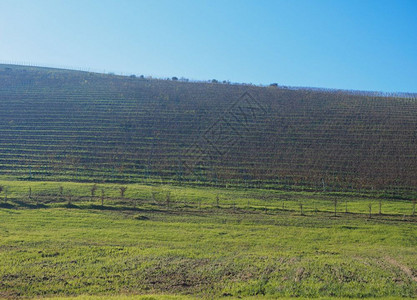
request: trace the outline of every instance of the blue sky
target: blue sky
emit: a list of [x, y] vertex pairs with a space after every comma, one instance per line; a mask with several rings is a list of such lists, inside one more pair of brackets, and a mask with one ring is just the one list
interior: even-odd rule
[[295, 0], [281, 1], [255, 0], [251, 1], [237, 0], [208, 1], [184, 0], [168, 1], [150, 0], [142, 1], [72, 0], [68, 1], [52, 0], [0, 0], [0, 61], [28, 62], [39, 65], [64, 66], [110, 72], [161, 77], [184, 77], [197, 80], [215, 79], [258, 84], [268, 84], [274, 82], [283, 85], [385, 91], [417, 92], [417, 0], [370, 1], [346, 0]]

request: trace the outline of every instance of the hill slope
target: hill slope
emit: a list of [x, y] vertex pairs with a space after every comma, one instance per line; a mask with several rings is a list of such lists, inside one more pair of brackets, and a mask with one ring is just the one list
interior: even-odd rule
[[262, 87], [213, 83], [199, 83], [126, 77], [56, 69], [0, 65], [0, 175], [23, 179], [37, 179], [140, 182], [144, 180], [187, 181], [209, 184], [229, 184], [281, 186], [285, 185], [335, 189], [356, 188], [417, 187], [417, 99], [374, 96], [344, 92], [301, 89], [295, 90], [276, 87]]

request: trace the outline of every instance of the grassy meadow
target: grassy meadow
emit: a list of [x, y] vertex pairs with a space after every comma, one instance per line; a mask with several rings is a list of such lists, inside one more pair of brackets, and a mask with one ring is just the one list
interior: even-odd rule
[[394, 298], [417, 297], [417, 217], [412, 216], [412, 202], [374, 195], [292, 192], [259, 190], [225, 189], [180, 186], [128, 184], [122, 197], [119, 184], [98, 184], [92, 196], [92, 184], [60, 182], [23, 182], [2, 180], [0, 184], [3, 188], [0, 197], [0, 298], [46, 298], [62, 299], [79, 296], [75, 299], [123, 299], [136, 295], [133, 299], [161, 299], [266, 297], [339, 298], [390, 297]]

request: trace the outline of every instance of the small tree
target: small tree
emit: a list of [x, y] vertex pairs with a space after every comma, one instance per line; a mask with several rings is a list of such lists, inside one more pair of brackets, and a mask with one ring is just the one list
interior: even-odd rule
[[157, 194], [157, 192], [156, 191], [152, 191], [151, 193], [152, 199], [155, 205], [156, 203], [157, 205], [157, 199], [156, 201], [157, 196], [156, 198]]
[[120, 195], [123, 200], [126, 191], [127, 189], [127, 187], [125, 186], [121, 186], [120, 188], [119, 186], [120, 194]]
[[104, 206], [104, 202], [105, 192], [103, 188], [101, 190], [101, 206]]
[[369, 218], [372, 218], [372, 203], [370, 203], [368, 204], [369, 214]]
[[166, 204], [169, 209], [170, 206], [171, 196], [169, 190], [166, 194]]
[[216, 206], [219, 207], [219, 203], [220, 199], [219, 200], [219, 196], [217, 193], [216, 198]]
[[59, 192], [60, 200], [64, 199], [63, 198], [63, 190], [64, 190], [62, 186], [59, 187]]
[[91, 190], [91, 200], [92, 202], [95, 196], [95, 194], [97, 190], [98, 189], [97, 184], [95, 184], [91, 187], [90, 192]]
[[31, 187], [29, 187], [28, 194], [28, 199], [30, 200], [32, 197], [32, 191]]
[[303, 204], [300, 200], [299, 204], [300, 208], [300, 213], [303, 217], [304, 216], [303, 205]]

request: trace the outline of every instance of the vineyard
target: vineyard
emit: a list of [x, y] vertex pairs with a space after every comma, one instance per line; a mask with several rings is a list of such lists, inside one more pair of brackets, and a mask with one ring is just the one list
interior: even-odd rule
[[150, 78], [9, 65], [0, 65], [0, 177], [25, 180], [131, 183], [184, 183], [202, 185], [256, 187], [303, 190], [338, 191], [353, 189], [374, 190], [413, 190], [417, 185], [417, 102], [416, 97], [308, 89], [295, 89], [276, 86], [265, 87], [213, 82], [188, 82], [184, 80], [163, 80]]

